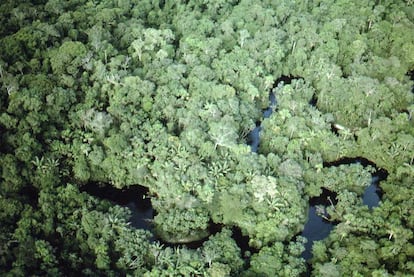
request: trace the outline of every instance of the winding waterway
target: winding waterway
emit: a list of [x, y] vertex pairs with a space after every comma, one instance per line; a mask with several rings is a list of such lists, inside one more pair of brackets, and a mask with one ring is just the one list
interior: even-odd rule
[[[127, 189], [120, 190], [110, 186], [96, 183], [91, 183], [82, 187], [81, 190], [100, 198], [109, 200], [116, 204], [129, 208], [131, 212], [130, 222], [132, 227], [153, 231], [150, 222], [153, 217], [153, 210], [151, 204], [150, 199], [144, 197], [149, 192], [145, 187], [139, 186], [132, 186]], [[326, 206], [330, 205], [336, 201], [336, 195], [328, 190], [324, 190], [321, 196], [309, 199], [308, 219], [303, 230], [299, 235], [308, 239], [302, 256], [308, 263], [312, 257], [312, 246], [315, 241], [322, 240], [327, 237], [334, 227], [335, 224], [324, 219], [317, 213], [317, 206]], [[373, 174], [371, 185], [366, 188], [362, 197], [363, 203], [371, 209], [379, 205], [381, 197], [381, 190], [379, 186], [379, 182], [386, 178], [386, 172], [377, 169], [377, 173]], [[248, 135], [247, 142], [251, 147], [251, 152], [258, 152], [260, 141], [261, 122], [259, 122], [255, 128]], [[249, 238], [242, 235], [238, 228], [233, 228], [233, 237], [242, 250], [242, 255], [245, 251], [256, 252], [248, 246]], [[347, 158], [328, 164], [324, 164], [325, 167], [330, 166], [337, 166], [341, 164], [361, 163], [364, 166], [370, 165], [374, 167], [376, 165], [363, 158]], [[277, 98], [272, 90], [269, 95], [269, 107], [263, 110], [263, 117], [268, 118], [277, 107]], [[284, 76], [275, 81], [277, 86], [290, 83], [295, 78]], [[187, 247], [194, 248], [200, 247], [207, 238], [203, 240], [185, 244]], [[217, 233], [223, 226], [211, 223], [211, 234]], [[152, 240], [157, 239], [153, 236]], [[310, 274], [309, 270], [306, 274]]]
[[[323, 193], [318, 197], [312, 198], [309, 200], [308, 219], [301, 234], [300, 235], [306, 238], [307, 242], [305, 245], [305, 250], [302, 254], [302, 256], [308, 262], [312, 257], [312, 246], [315, 241], [323, 240], [328, 236], [335, 226], [334, 222], [327, 221], [320, 216], [317, 211], [317, 206], [322, 206], [327, 207], [331, 205], [331, 200], [335, 205], [336, 199], [336, 194], [327, 190], [323, 190]], [[380, 170], [373, 174], [371, 183], [364, 191], [362, 196], [363, 204], [367, 205], [371, 209], [378, 206], [381, 200], [382, 192], [378, 183], [386, 178], [386, 173]]]
[[[308, 219], [300, 236], [304, 237], [308, 240], [305, 246], [305, 250], [302, 254], [302, 256], [308, 263], [312, 257], [312, 246], [315, 241], [322, 240], [329, 236], [335, 225], [335, 223], [326, 220], [320, 216], [317, 211], [317, 206], [324, 206], [326, 207], [336, 202], [336, 194], [324, 189], [322, 194], [318, 197], [309, 199]], [[385, 171], [377, 168], [377, 172], [373, 174], [371, 183], [365, 190], [362, 196], [363, 203], [371, 209], [379, 205], [382, 193], [379, 184], [380, 181], [385, 179], [387, 175]], [[324, 164], [324, 167], [337, 166], [344, 164], [361, 163], [364, 167], [369, 165], [376, 168], [375, 164], [363, 158], [357, 157], [359, 158], [344, 158], [335, 162]], [[248, 139], [248, 144], [250, 145], [253, 152], [257, 152], [260, 144], [260, 132], [262, 128], [260, 123], [250, 132]], [[268, 119], [277, 106], [277, 99], [273, 89], [269, 95], [269, 107], [263, 111], [263, 117]], [[276, 81], [274, 88], [286, 84], [290, 84], [294, 78], [289, 76], [283, 76]], [[309, 104], [314, 106], [316, 103], [316, 99], [313, 98]]]

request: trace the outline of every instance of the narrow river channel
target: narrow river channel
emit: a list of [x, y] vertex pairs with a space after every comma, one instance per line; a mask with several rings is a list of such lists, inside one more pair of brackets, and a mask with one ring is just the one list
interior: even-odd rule
[[[148, 191], [145, 187], [139, 186], [133, 186], [127, 189], [120, 190], [107, 185], [95, 183], [91, 183], [82, 187], [81, 190], [100, 198], [109, 200], [116, 204], [129, 208], [131, 212], [130, 222], [132, 227], [153, 231], [150, 222], [153, 217], [153, 210], [151, 204], [150, 199], [146, 198]], [[321, 196], [309, 199], [308, 219], [303, 230], [299, 235], [308, 239], [302, 256], [308, 263], [312, 257], [312, 246], [315, 241], [322, 240], [327, 237], [336, 224], [322, 218], [317, 212], [317, 206], [327, 206], [335, 202], [336, 195], [328, 190], [324, 190]], [[385, 179], [387, 175], [383, 170], [377, 169], [377, 173], [373, 174], [371, 185], [366, 188], [362, 197], [364, 204], [371, 208], [378, 206], [381, 199], [381, 190], [379, 186], [379, 182]], [[251, 147], [251, 152], [258, 152], [260, 141], [261, 122], [259, 122], [255, 128], [248, 135], [247, 142]], [[238, 228], [233, 228], [233, 237], [242, 250], [242, 255], [247, 249], [250, 253], [256, 251], [248, 246], [249, 238], [242, 235]], [[363, 158], [346, 158], [323, 166], [337, 166], [341, 164], [361, 163], [364, 166], [370, 165], [376, 167], [374, 164]], [[263, 110], [263, 117], [268, 119], [277, 107], [277, 96], [272, 91], [269, 95], [269, 107]], [[276, 85], [288, 84], [295, 78], [284, 76], [277, 80]], [[198, 248], [207, 238], [201, 241], [184, 244], [191, 248]], [[211, 234], [217, 233], [222, 226], [211, 223]], [[157, 239], [153, 236], [152, 240]], [[310, 272], [305, 273], [309, 276]], [[176, 244], [172, 246], [182, 245]]]
[[[322, 194], [318, 197], [309, 199], [308, 219], [300, 236], [304, 237], [308, 240], [305, 246], [305, 250], [302, 254], [302, 256], [308, 263], [312, 257], [312, 246], [315, 241], [322, 240], [329, 236], [335, 225], [335, 223], [323, 219], [317, 212], [317, 206], [324, 206], [326, 207], [336, 202], [336, 194], [324, 189]], [[370, 165], [377, 169], [376, 173], [373, 174], [371, 183], [365, 190], [362, 197], [363, 203], [370, 208], [378, 206], [382, 195], [381, 190], [379, 186], [379, 182], [387, 177], [386, 171], [377, 168], [375, 164], [363, 158], [357, 157], [359, 158], [344, 158], [338, 161], [324, 164], [324, 167], [337, 166], [344, 164], [360, 163], [364, 166]], [[257, 152], [260, 144], [260, 132], [262, 128], [260, 123], [250, 132], [248, 139], [248, 144], [250, 145], [253, 152]], [[263, 117], [268, 118], [277, 107], [277, 97], [272, 89], [269, 95], [269, 107], [263, 111]], [[293, 79], [296, 79], [289, 76], [283, 76], [277, 80], [275, 87], [282, 86], [286, 84], [290, 84]], [[309, 105], [314, 105], [315, 99], [312, 99], [312, 103]]]

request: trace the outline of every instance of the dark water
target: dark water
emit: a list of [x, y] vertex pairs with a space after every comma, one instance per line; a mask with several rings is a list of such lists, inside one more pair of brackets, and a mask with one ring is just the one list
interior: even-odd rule
[[[312, 246], [315, 241], [322, 240], [326, 238], [335, 226], [335, 223], [324, 219], [317, 211], [317, 206], [327, 207], [333, 204], [336, 205], [336, 197], [335, 193], [329, 192], [328, 190], [324, 190], [321, 196], [310, 199], [309, 203], [308, 218], [301, 235], [307, 239], [307, 243], [305, 245], [305, 250], [302, 254], [302, 256], [308, 262], [312, 257]], [[378, 183], [386, 178], [385, 173], [378, 173], [373, 174], [371, 183], [365, 190], [362, 196], [363, 204], [367, 205], [371, 209], [378, 206], [380, 203], [382, 192]]]
[[145, 196], [148, 194], [148, 189], [142, 186], [136, 185], [130, 187], [126, 189], [118, 189], [108, 184], [88, 183], [80, 188], [80, 191], [86, 192], [89, 194], [99, 198], [108, 200], [116, 204], [129, 208], [132, 214], [130, 220], [132, 227], [148, 230], [152, 229], [150, 222], [153, 217], [153, 210], [151, 204], [150, 199]]
[[[109, 200], [119, 205], [129, 208], [132, 214], [130, 220], [132, 227], [153, 231], [149, 220], [153, 219], [153, 210], [151, 204], [150, 199], [144, 197], [149, 192], [145, 187], [139, 186], [132, 186], [127, 189], [120, 190], [110, 186], [105, 186], [94, 183], [91, 183], [81, 188], [81, 190], [97, 197]], [[302, 256], [308, 262], [312, 257], [312, 246], [315, 241], [322, 240], [327, 237], [334, 227], [334, 223], [323, 219], [317, 211], [317, 206], [326, 207], [335, 203], [336, 194], [324, 189], [322, 195], [309, 200], [308, 219], [300, 235], [308, 239]], [[383, 170], [377, 169], [373, 176], [371, 185], [366, 188], [362, 197], [364, 204], [371, 208], [378, 206], [382, 195], [379, 182], [387, 177], [387, 173]], [[241, 231], [237, 228], [233, 228], [233, 238], [241, 249], [243, 254], [247, 260], [251, 253], [257, 252], [257, 249], [253, 249], [248, 245], [249, 237], [242, 235]], [[342, 164], [361, 163], [364, 167], [369, 165], [376, 168], [375, 164], [361, 157], [355, 158], [346, 158], [330, 163], [324, 163], [324, 167], [337, 166]], [[249, 133], [247, 142], [251, 147], [252, 152], [257, 152], [260, 144], [261, 121], [255, 128]], [[263, 110], [263, 117], [268, 118], [276, 108], [277, 103], [276, 96], [273, 89], [269, 95], [269, 107]], [[208, 240], [208, 236], [206, 239], [185, 244], [171, 244], [160, 241], [167, 246], [185, 246], [191, 248], [197, 248], [201, 246], [204, 241]], [[283, 76], [276, 81], [274, 88], [282, 83], [289, 84], [295, 78], [287, 76]], [[209, 230], [211, 234], [215, 234], [221, 230], [222, 226], [211, 222]], [[311, 274], [309, 270], [306, 274]]]
[[324, 189], [320, 197], [311, 198], [309, 202], [308, 216], [308, 220], [305, 225], [304, 229], [300, 235], [306, 238], [307, 242], [305, 245], [305, 250], [302, 254], [302, 257], [306, 260], [310, 260], [312, 256], [312, 246], [314, 241], [321, 240], [327, 237], [335, 225], [331, 222], [326, 220], [321, 216], [317, 212], [317, 206], [329, 207], [332, 203], [336, 205], [336, 194]]
[[[274, 85], [272, 89], [269, 94], [269, 105], [267, 108], [263, 110], [263, 118], [267, 118], [271, 116], [277, 105], [276, 94], [275, 96], [275, 91], [278, 86], [286, 84], [290, 84], [293, 79], [295, 79], [294, 77], [288, 76], [282, 76], [276, 80]], [[251, 146], [251, 151], [257, 153], [259, 147], [260, 141], [261, 122], [257, 122], [256, 127], [249, 133], [247, 141], [247, 144]]]
[[[305, 250], [302, 254], [302, 256], [308, 262], [312, 257], [312, 246], [315, 241], [322, 240], [328, 236], [334, 227], [335, 224], [323, 218], [317, 210], [317, 207], [327, 207], [336, 204], [336, 194], [327, 190], [324, 190], [321, 196], [310, 199], [308, 213], [308, 219], [300, 235], [306, 238], [307, 242], [305, 246]], [[387, 177], [387, 173], [383, 170], [377, 168], [375, 164], [361, 156], [356, 158], [344, 158], [334, 162], [328, 163], [324, 163], [324, 167], [337, 166], [344, 164], [360, 163], [364, 166], [371, 166], [377, 170], [373, 175], [371, 184], [365, 189], [362, 197], [363, 203], [369, 207], [370, 209], [379, 205], [382, 194], [381, 190], [379, 186], [379, 182]], [[283, 76], [277, 80], [269, 96], [269, 107], [263, 111], [263, 117], [268, 118], [276, 108], [277, 102], [275, 93], [275, 88], [281, 85], [290, 84], [294, 77], [288, 76]], [[261, 126], [259, 122], [255, 128], [250, 133], [248, 139], [248, 143], [251, 147], [252, 152], [257, 152], [260, 142], [260, 136]], [[316, 97], [314, 96], [309, 104], [315, 106], [317, 101]]]
[[360, 164], [365, 167], [370, 166], [376, 170], [372, 174], [372, 178], [371, 183], [365, 190], [362, 196], [363, 204], [367, 205], [370, 209], [374, 207], [378, 206], [382, 196], [382, 191], [379, 185], [380, 181], [387, 179], [388, 173], [383, 169], [379, 168], [372, 162], [362, 157], [358, 157], [352, 158], [347, 157], [336, 161], [328, 163], [324, 163], [324, 167], [337, 166], [344, 164], [351, 164], [356, 163]]
[[[247, 144], [251, 146], [251, 151], [257, 153], [259, 147], [260, 137], [261, 126], [261, 122], [259, 122], [255, 128], [249, 133], [248, 138]], [[266, 118], [270, 117], [276, 105], [276, 99], [275, 95], [272, 91], [269, 96], [269, 100], [270, 104], [268, 108], [266, 108], [263, 112], [263, 117]]]
[[153, 210], [151, 206], [145, 208], [137, 206], [135, 202], [130, 202], [125, 206], [131, 210], [131, 219], [130, 217], [131, 226], [136, 228], [139, 229], [151, 230], [152, 228], [150, 224], [150, 222], [153, 218]]
[[251, 149], [251, 151], [257, 153], [259, 147], [260, 137], [261, 125], [257, 126], [249, 133], [248, 138], [248, 144], [250, 145]]
[[[336, 204], [336, 194], [324, 189], [321, 196], [310, 199], [309, 203], [308, 220], [305, 225], [304, 229], [300, 235], [306, 238], [307, 242], [305, 245], [305, 250], [301, 255], [307, 262], [308, 271], [302, 276], [310, 276], [312, 268], [311, 264], [309, 262], [312, 257], [312, 247], [314, 242], [317, 241], [322, 240], [329, 236], [335, 225], [335, 223], [324, 219], [317, 211], [317, 207], [326, 207]], [[382, 191], [379, 185], [379, 182], [386, 179], [388, 174], [385, 170], [377, 168], [375, 164], [364, 158], [359, 157], [355, 158], [344, 158], [334, 162], [328, 163], [324, 163], [324, 167], [337, 166], [344, 164], [349, 164], [358, 163], [363, 165], [364, 167], [369, 166], [373, 167], [376, 171], [372, 175], [371, 183], [364, 191], [362, 198], [363, 203], [371, 209], [379, 205], [382, 195]], [[326, 213], [324, 216], [329, 217]]]
[[378, 206], [381, 199], [382, 193], [382, 192], [379, 186], [379, 182], [382, 180], [381, 176], [375, 175], [373, 175], [371, 184], [365, 190], [363, 196], [362, 194], [363, 204], [367, 205], [370, 209], [371, 209]]

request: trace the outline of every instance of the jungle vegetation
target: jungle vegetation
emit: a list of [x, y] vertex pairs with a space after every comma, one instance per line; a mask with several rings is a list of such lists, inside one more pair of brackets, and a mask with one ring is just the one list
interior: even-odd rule
[[[299, 276], [306, 271], [306, 262], [301, 256], [306, 240], [299, 235], [306, 221], [309, 198], [320, 195], [325, 188], [337, 194], [336, 204], [326, 210], [336, 225], [328, 238], [313, 244], [312, 274], [316, 276], [414, 276], [414, 100], [412, 75], [414, 68], [414, 4], [412, 0], [277, 0], [179, 0], [175, 1], [147, 0], [32, 0], [3, 0], [0, 5], [0, 276], [125, 276]], [[145, 186], [156, 214], [153, 220], [153, 233], [128, 225], [129, 209], [82, 192], [82, 187], [92, 182], [123, 188]], [[389, 174], [380, 184], [383, 194], [380, 206], [370, 209], [362, 203], [361, 195], [370, 182], [373, 168], [355, 164], [327, 167], [328, 162], [362, 156]], [[257, 122], [262, 122], [261, 142], [257, 153], [252, 152], [245, 141]], [[233, 227], [239, 228], [255, 251], [242, 253], [232, 235]], [[269, 94], [272, 90], [278, 99], [271, 117], [263, 118], [262, 110], [269, 105]], [[199, 239], [207, 239], [198, 249], [162, 244], [187, 242]], [[282, 76], [295, 76], [290, 85], [275, 81]], [[210, 223], [222, 226], [220, 232], [209, 234]], [[160, 240], [149, 239], [155, 234]]]

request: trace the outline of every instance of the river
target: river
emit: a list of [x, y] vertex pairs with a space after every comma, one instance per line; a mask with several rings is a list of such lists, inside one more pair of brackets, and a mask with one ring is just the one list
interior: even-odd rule
[[[131, 212], [130, 222], [132, 227], [152, 231], [151, 222], [153, 215], [150, 199], [145, 197], [149, 191], [145, 187], [139, 186], [132, 186], [126, 189], [120, 190], [108, 185], [93, 183], [89, 183], [81, 188], [81, 190], [97, 197], [109, 200], [116, 204], [129, 208]], [[316, 206], [320, 205], [325, 206], [331, 205], [331, 201], [335, 203], [336, 194], [324, 189], [321, 196], [309, 199], [308, 219], [303, 230], [299, 235], [305, 237], [307, 241], [302, 257], [308, 262], [312, 257], [312, 246], [315, 241], [322, 240], [327, 237], [336, 224], [323, 219], [316, 211]], [[381, 190], [379, 186], [379, 182], [386, 178], [386, 174], [383, 170], [377, 169], [377, 173], [373, 175], [371, 185], [366, 188], [362, 197], [363, 203], [371, 209], [379, 205], [381, 198]], [[259, 122], [255, 128], [249, 133], [247, 142], [251, 147], [251, 152], [257, 152], [259, 148], [260, 142], [261, 122]], [[375, 164], [363, 158], [360, 157], [356, 158], [345, 158], [335, 162], [324, 164], [325, 167], [330, 166], [336, 166], [343, 164], [360, 163], [365, 166], [370, 165], [375, 167]], [[243, 236], [238, 228], [233, 228], [234, 233], [233, 237], [242, 250], [253, 252], [257, 252], [248, 246], [249, 237]], [[272, 92], [269, 93], [269, 107], [263, 110], [263, 117], [268, 118], [277, 107], [277, 96]], [[276, 81], [276, 86], [290, 83], [294, 78], [287, 76], [283, 76]], [[211, 223], [210, 233], [214, 234], [220, 230], [222, 226], [217, 224]], [[196, 248], [202, 245], [205, 240], [190, 243], [185, 245], [191, 248]], [[181, 245], [176, 243], [174, 246]], [[310, 103], [311, 105], [316, 103]]]

